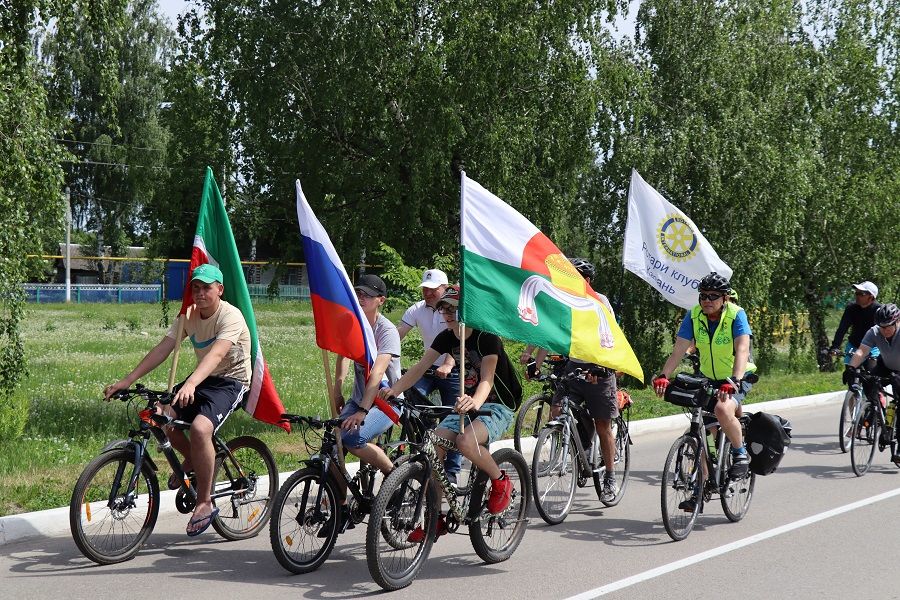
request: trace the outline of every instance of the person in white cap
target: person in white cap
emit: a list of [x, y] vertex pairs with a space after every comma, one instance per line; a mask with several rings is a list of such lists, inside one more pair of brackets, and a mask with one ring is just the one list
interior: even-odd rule
[[[845, 364], [849, 364], [851, 356], [859, 347], [864, 335], [875, 325], [875, 313], [881, 305], [876, 300], [878, 293], [878, 287], [870, 281], [863, 281], [862, 283], [851, 285], [855, 293], [855, 301], [847, 305], [834, 336], [831, 348], [832, 354], [839, 354], [841, 343], [849, 328], [850, 333], [846, 344], [844, 348]], [[878, 347], [872, 347], [870, 355], [874, 358], [879, 355]]]
[[[445, 272], [439, 269], [429, 269], [424, 272], [420, 286], [423, 299], [415, 303], [406, 310], [397, 326], [401, 341], [413, 327], [417, 327], [422, 338], [424, 349], [429, 349], [436, 336], [447, 329], [446, 321], [435, 308], [448, 287], [448, 278]], [[450, 354], [443, 354], [436, 359], [432, 366], [434, 375], [429, 373], [422, 376], [413, 386], [421, 394], [426, 397], [436, 389], [440, 392], [442, 405], [447, 406], [454, 406], [459, 396], [459, 379], [455, 361]], [[451, 481], [454, 481], [461, 468], [461, 454], [454, 452], [448, 454], [445, 464], [445, 469]]]

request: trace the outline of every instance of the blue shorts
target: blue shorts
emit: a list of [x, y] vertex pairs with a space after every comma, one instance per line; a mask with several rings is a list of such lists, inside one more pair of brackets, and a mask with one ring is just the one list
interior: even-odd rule
[[[513, 422], [515, 413], [503, 404], [499, 403], [486, 403], [482, 405], [481, 410], [490, 410], [491, 416], [477, 416], [476, 420], [481, 421], [487, 430], [488, 434], [488, 443], [491, 443], [501, 438]], [[460, 419], [458, 414], [452, 414], [447, 417], [439, 424], [439, 428], [443, 428], [458, 434], [460, 433]], [[466, 415], [466, 422], [471, 424], [471, 418]]]
[[[394, 423], [385, 413], [373, 405], [365, 416], [363, 425], [358, 430], [342, 431], [341, 438], [345, 447], [354, 449], [363, 447], [391, 427]], [[346, 403], [340, 415], [341, 418], [346, 418], [359, 411], [359, 404], [355, 401]], [[395, 405], [391, 404], [398, 415], [403, 411]]]

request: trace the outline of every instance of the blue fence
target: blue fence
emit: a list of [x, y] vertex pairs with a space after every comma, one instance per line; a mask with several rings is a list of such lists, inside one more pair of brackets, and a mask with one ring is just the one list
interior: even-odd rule
[[[111, 285], [87, 284], [71, 284], [71, 301], [77, 303], [116, 303], [157, 302], [161, 301], [162, 286], [158, 284], [148, 285], [129, 284]], [[65, 284], [24, 284], [27, 301], [38, 303], [60, 303], [65, 302]]]

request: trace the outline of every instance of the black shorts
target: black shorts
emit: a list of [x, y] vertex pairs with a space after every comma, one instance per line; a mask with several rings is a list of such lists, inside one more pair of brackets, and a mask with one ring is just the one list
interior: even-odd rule
[[[596, 419], [609, 420], [615, 419], [619, 414], [617, 398], [617, 390], [615, 373], [610, 371], [605, 375], [599, 376], [596, 384], [578, 379], [567, 382], [570, 401], [584, 404], [592, 418]], [[565, 373], [567, 374], [579, 368], [583, 370], [597, 366], [583, 363], [574, 363], [570, 361], [566, 366]], [[554, 404], [562, 403], [561, 392], [557, 391], [554, 397]]]
[[[179, 420], [190, 422], [198, 415], [203, 415], [211, 421], [217, 430], [227, 418], [242, 402], [247, 388], [244, 384], [234, 379], [228, 378], [209, 376], [195, 388], [194, 401], [185, 407], [172, 405]], [[177, 392], [185, 382], [180, 382], [172, 391]]]

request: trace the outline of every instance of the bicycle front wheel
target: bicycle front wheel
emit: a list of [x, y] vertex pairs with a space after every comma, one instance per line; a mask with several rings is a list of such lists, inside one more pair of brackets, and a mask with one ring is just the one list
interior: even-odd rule
[[624, 494], [630, 471], [630, 440], [627, 421], [620, 416], [611, 422], [615, 443], [614, 469], [616, 477], [616, 495], [610, 500], [604, 500], [602, 494], [603, 480], [603, 473], [600, 469], [603, 465], [602, 456], [598, 451], [594, 466], [593, 480], [598, 499], [607, 507], [616, 506], [621, 500]]
[[678, 541], [685, 539], [691, 531], [696, 521], [702, 501], [702, 492], [704, 484], [701, 462], [702, 456], [698, 439], [690, 435], [682, 435], [671, 447], [666, 459], [662, 475], [661, 506], [663, 521], [666, 531], [673, 540]]
[[536, 439], [543, 428], [550, 419], [550, 412], [552, 401], [552, 394], [545, 392], [532, 396], [523, 402], [518, 412], [514, 427], [514, 446], [516, 450], [524, 455], [522, 440]]
[[[469, 524], [469, 534], [474, 549], [480, 558], [487, 563], [495, 563], [505, 561], [515, 552], [525, 533], [530, 496], [528, 467], [523, 455], [511, 448], [503, 448], [491, 454], [499, 467], [513, 482], [512, 498], [508, 507], [499, 514], [492, 514], [487, 511], [484, 494], [489, 488], [488, 484], [474, 486], [471, 502], [475, 506], [481, 506], [480, 515]], [[487, 478], [482, 472], [479, 476]]]
[[263, 441], [251, 436], [241, 436], [226, 443], [234, 458], [233, 462], [227, 455], [217, 456], [212, 492], [214, 502], [221, 511], [211, 526], [223, 537], [230, 540], [246, 539], [255, 536], [264, 528], [270, 517], [272, 502], [278, 488], [278, 471], [274, 458]]
[[870, 401], [865, 400], [859, 410], [852, 424], [850, 444], [851, 464], [854, 473], [861, 477], [869, 470], [874, 454], [881, 424], [879, 411]]
[[136, 469], [134, 449], [130, 447], [108, 451], [93, 459], [83, 471], [76, 483], [70, 503], [70, 528], [77, 547], [86, 557], [99, 564], [112, 564], [130, 559], [137, 553], [152, 531], [157, 520], [159, 507], [159, 490], [157, 476], [147, 461], [143, 463], [134, 488], [129, 488], [130, 480]]
[[845, 395], [841, 409], [839, 425], [839, 445], [842, 453], [846, 453], [850, 448], [851, 431], [857, 408], [861, 405], [861, 396], [852, 391], [848, 390]]
[[564, 431], [562, 426], [553, 426], [542, 429], [535, 446], [532, 460], [531, 481], [535, 505], [542, 519], [550, 525], [554, 525], [564, 521], [571, 508], [574, 497], [577, 477], [575, 471], [578, 467], [574, 445], [570, 438], [567, 452], [563, 452]]
[[339, 507], [336, 492], [330, 479], [322, 481], [320, 468], [304, 468], [293, 473], [279, 490], [272, 505], [272, 517], [269, 530], [272, 549], [279, 563], [290, 572], [299, 574], [310, 572], [320, 567], [331, 553], [338, 535], [338, 516]]
[[[376, 583], [386, 590], [396, 590], [410, 585], [415, 579], [428, 556], [434, 541], [439, 510], [439, 505], [435, 485], [430, 479], [430, 474], [423, 463], [410, 461], [398, 466], [384, 481], [375, 500], [366, 531], [366, 554], [369, 571]], [[405, 544], [398, 544], [397, 540], [407, 540]], [[416, 530], [421, 530], [421, 534], [415, 535]]]
[[727, 475], [731, 468], [733, 459], [730, 442], [726, 439], [723, 452], [725, 457], [722, 468], [726, 474], [724, 486], [720, 492], [720, 498], [723, 510], [727, 518], [732, 522], [740, 521], [745, 515], [752, 499], [756, 474], [749, 471], [743, 476], [737, 479], [733, 479]]

